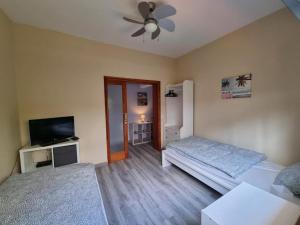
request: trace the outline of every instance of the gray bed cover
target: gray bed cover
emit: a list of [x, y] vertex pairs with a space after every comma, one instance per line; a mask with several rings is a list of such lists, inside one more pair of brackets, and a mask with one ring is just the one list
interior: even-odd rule
[[265, 155], [254, 151], [241, 148], [231, 145], [221, 143], [203, 138], [193, 136], [177, 141], [173, 142], [167, 145], [167, 147], [174, 149], [179, 153], [190, 158], [194, 160], [198, 160], [223, 172], [230, 176], [235, 178], [242, 173], [249, 169], [253, 166], [267, 158]]
[[94, 165], [89, 164], [75, 164], [57, 168], [43, 168], [34, 172], [17, 175], [11, 177], [0, 186], [0, 225], [59, 225], [107, 225], [107, 221], [105, 211], [103, 205], [102, 198], [96, 178]]

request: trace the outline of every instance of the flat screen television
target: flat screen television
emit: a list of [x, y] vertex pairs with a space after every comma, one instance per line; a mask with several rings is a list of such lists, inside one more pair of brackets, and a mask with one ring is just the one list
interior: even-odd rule
[[74, 125], [74, 117], [72, 116], [67, 116], [69, 117], [49, 118], [45, 119], [29, 120], [29, 125], [30, 137], [31, 145], [49, 145], [60, 142], [61, 140], [65, 140], [67, 138], [73, 137], [75, 136]]

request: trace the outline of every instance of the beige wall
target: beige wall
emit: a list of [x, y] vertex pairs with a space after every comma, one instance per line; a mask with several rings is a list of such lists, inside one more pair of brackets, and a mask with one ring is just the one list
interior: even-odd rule
[[[166, 84], [185, 79], [195, 79], [195, 134], [202, 136], [264, 152], [273, 160], [280, 163], [287, 164], [300, 160], [299, 139], [300, 91], [299, 87], [300, 57], [300, 23], [285, 9], [266, 17], [206, 46], [192, 52], [176, 60], [168, 58], [104, 44], [51, 31], [18, 24], [14, 24], [15, 46], [14, 50], [17, 81], [17, 91], [22, 144], [28, 143], [28, 119], [71, 115], [75, 115], [76, 133], [81, 139], [81, 155], [82, 161], [98, 163], [107, 161], [106, 144], [103, 79], [104, 75], [157, 80], [162, 82], [162, 96]], [[254, 74], [252, 99], [220, 100], [220, 82], [223, 77], [247, 73], [248, 71]], [[11, 135], [6, 139], [5, 146], [19, 146], [12, 138], [18, 136], [16, 126], [16, 110], [12, 75], [1, 89], [1, 98], [14, 100], [8, 102], [10, 111], [1, 110], [1, 120], [5, 123], [12, 121], [13, 125], [9, 126], [10, 131], [0, 136]], [[0, 42], [6, 50], [1, 52], [1, 74], [13, 74], [12, 54], [10, 50], [13, 44], [9, 27], [10, 22], [1, 13], [0, 22], [6, 29], [0, 29]], [[12, 161], [16, 155], [15, 150], [7, 151], [14, 154], [2, 155], [5, 151], [1, 150], [1, 159], [5, 158], [5, 164], [1, 163], [1, 172], [12, 167]], [[162, 121], [164, 121], [164, 99], [162, 98]], [[6, 114], [11, 116], [11, 120], [4, 119]]]
[[17, 151], [20, 146], [20, 141], [18, 121], [17, 103], [15, 81], [15, 76], [13, 58], [13, 26], [11, 22], [4, 14], [0, 9], [0, 182], [4, 180], [11, 172], [13, 168], [16, 161], [17, 155]]
[[[17, 84], [20, 114], [21, 137], [23, 145], [28, 142], [28, 119], [71, 115], [75, 116], [76, 133], [81, 139], [81, 160], [87, 162], [99, 163], [107, 161], [106, 148], [105, 113], [104, 102], [104, 91], [103, 76], [113, 76], [160, 80], [163, 94], [165, 85], [173, 81], [175, 74], [175, 63], [173, 59], [112, 46], [99, 43], [47, 30], [39, 29], [23, 25], [15, 25], [15, 45]], [[164, 114], [164, 101], [162, 101], [162, 121]]]
[[[178, 59], [177, 64], [178, 79], [195, 79], [195, 133], [201, 136], [244, 147], [254, 149], [266, 153], [273, 161], [285, 164], [289, 164], [300, 160], [300, 81], [300, 23], [288, 10], [284, 9], [247, 26], [208, 45], [192, 52]], [[245, 99], [222, 100], [220, 96], [221, 79], [233, 75], [243, 74], [253, 72], [253, 97]]]

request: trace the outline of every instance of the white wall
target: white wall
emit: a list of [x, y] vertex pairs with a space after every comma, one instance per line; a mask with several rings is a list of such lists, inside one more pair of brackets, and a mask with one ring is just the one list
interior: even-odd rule
[[[152, 121], [153, 111], [153, 100], [152, 89], [153, 89], [152, 85], [129, 84], [127, 84], [127, 85], [127, 97], [128, 117], [128, 122], [130, 123], [135, 122], [139, 122], [140, 118], [140, 115], [143, 114], [145, 115], [145, 120], [148, 121]], [[148, 101], [148, 105], [146, 106], [137, 106], [137, 93], [140, 92], [147, 92]]]

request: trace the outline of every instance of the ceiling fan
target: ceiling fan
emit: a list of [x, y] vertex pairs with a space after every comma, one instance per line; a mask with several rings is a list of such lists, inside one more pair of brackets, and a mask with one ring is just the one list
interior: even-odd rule
[[147, 2], [143, 1], [138, 4], [138, 9], [140, 13], [144, 19], [144, 21], [139, 21], [125, 17], [122, 17], [125, 21], [137, 24], [140, 24], [144, 26], [130, 36], [135, 37], [142, 35], [146, 32], [152, 33], [151, 36], [152, 40], [156, 39], [160, 34], [161, 30], [159, 29], [162, 28], [172, 33], [175, 29], [175, 24], [172, 20], [165, 18], [171, 16], [172, 16], [176, 14], [176, 10], [173, 6], [164, 4], [162, 5], [157, 6], [154, 2]]

